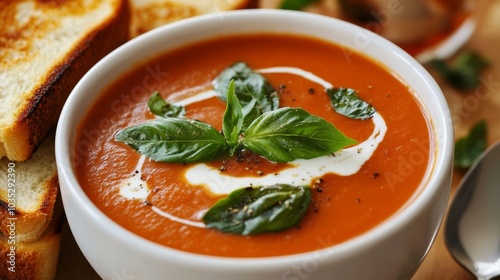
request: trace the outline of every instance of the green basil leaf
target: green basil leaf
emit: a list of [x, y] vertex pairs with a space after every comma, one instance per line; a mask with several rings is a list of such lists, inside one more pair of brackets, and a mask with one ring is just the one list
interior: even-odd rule
[[370, 118], [374, 115], [376, 111], [374, 107], [359, 98], [356, 93], [354, 89], [346, 88], [331, 88], [327, 89], [327, 93], [331, 101], [332, 106], [336, 112], [349, 118], [365, 120]]
[[223, 232], [246, 235], [254, 235], [269, 232], [275, 232], [284, 230], [292, 227], [298, 223], [304, 216], [311, 200], [311, 190], [307, 187], [297, 187], [281, 184], [265, 187], [249, 187], [236, 190], [212, 206], [202, 219], [208, 228], [215, 228]]
[[199, 121], [179, 118], [161, 118], [123, 129], [115, 137], [116, 140], [127, 144], [132, 147], [141, 154], [146, 156], [156, 161], [184, 163], [209, 161], [217, 158], [227, 151], [228, 146], [223, 136], [213, 127], [208, 124]]
[[155, 91], [148, 101], [148, 106], [150, 111], [154, 114], [158, 116], [165, 117], [183, 117], [185, 113], [185, 109], [184, 106], [180, 106], [167, 103], [161, 96], [159, 92]]
[[276, 91], [270, 83], [261, 75], [255, 72], [243, 62], [239, 62], [224, 70], [214, 81], [213, 86], [218, 95], [222, 100], [227, 101], [228, 86], [231, 80], [234, 80], [234, 84], [236, 95], [243, 109], [244, 115], [244, 122], [243, 129], [247, 127], [253, 120], [263, 113], [277, 109], [279, 106], [279, 97]]
[[294, 10], [300, 10], [307, 6], [311, 4], [320, 1], [318, 0], [284, 0], [280, 3], [282, 4], [278, 7], [281, 9]]
[[455, 150], [454, 163], [455, 167], [460, 168], [469, 168], [487, 147], [486, 139], [487, 137], [487, 128], [486, 121], [482, 120], [475, 124], [470, 131], [468, 135], [464, 137], [457, 140], [455, 144]]
[[357, 142], [347, 137], [334, 127], [332, 124], [321, 118], [310, 114], [305, 110], [298, 108], [292, 108], [284, 107], [271, 112], [267, 112], [258, 117], [248, 128], [242, 141], [243, 146], [262, 156], [272, 161], [279, 162], [288, 162], [297, 159], [307, 159], [330, 154], [349, 145]]
[[228, 87], [227, 98], [227, 104], [226, 109], [223, 116], [223, 128], [222, 126], [223, 133], [230, 148], [230, 154], [233, 155], [239, 144], [239, 138], [243, 125], [243, 113], [242, 108], [236, 96], [234, 86], [234, 82], [232, 79]]
[[483, 70], [490, 65], [490, 62], [482, 57], [478, 53], [469, 50], [462, 53], [457, 57], [455, 61], [449, 64], [441, 59], [436, 59], [430, 62], [431, 64], [436, 71], [440, 74], [454, 87], [460, 90], [468, 90], [473, 89], [480, 84], [479, 78]]

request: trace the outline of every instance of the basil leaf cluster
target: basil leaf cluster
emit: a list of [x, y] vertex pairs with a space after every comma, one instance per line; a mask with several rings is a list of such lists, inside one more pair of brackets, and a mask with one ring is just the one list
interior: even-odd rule
[[[228, 155], [232, 155], [239, 149], [247, 149], [272, 161], [279, 162], [288, 162], [297, 159], [309, 159], [329, 154], [357, 142], [347, 137], [332, 124], [317, 116], [312, 115], [303, 109], [286, 107], [279, 108], [279, 101], [268, 81], [252, 70], [245, 63], [237, 63], [223, 72], [214, 82], [215, 91], [226, 90], [225, 96], [219, 96], [226, 101], [226, 108], [222, 122], [222, 134], [209, 124], [181, 117], [185, 108], [167, 104], [158, 93], [154, 93], [148, 102], [150, 110], [161, 118], [123, 129], [116, 134], [115, 140], [126, 143], [140, 153], [156, 161], [178, 163], [206, 162]], [[226, 88], [220, 84], [230, 78], [236, 78], [229, 81]]]
[[[244, 63], [238, 62], [225, 70], [212, 82], [218, 97], [227, 102], [222, 121], [222, 132], [217, 131], [212, 125], [200, 121], [185, 118], [185, 107], [167, 103], [158, 92], [154, 92], [148, 103], [149, 110], [158, 118], [125, 128], [116, 134], [115, 140], [127, 144], [139, 153], [159, 162], [184, 163], [205, 162], [232, 155], [240, 149], [247, 149], [274, 162], [288, 162], [297, 159], [309, 159], [333, 153], [357, 142], [347, 137], [331, 123], [300, 108], [279, 107], [279, 98], [276, 91], [264, 77], [254, 71]], [[293, 227], [304, 217], [311, 200], [311, 189], [307, 186], [298, 187], [285, 184], [277, 184], [272, 186], [258, 187], [247, 187], [234, 191], [211, 207], [202, 219], [208, 228], [214, 228], [224, 232], [246, 235], [251, 235], [284, 230]], [[351, 118], [364, 120], [372, 117], [376, 110], [371, 105], [359, 99], [354, 90], [343, 88], [331, 88], [327, 93], [336, 112]]]

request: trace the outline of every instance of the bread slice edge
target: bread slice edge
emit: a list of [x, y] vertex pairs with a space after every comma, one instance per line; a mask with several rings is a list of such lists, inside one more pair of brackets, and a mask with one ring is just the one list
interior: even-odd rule
[[75, 85], [91, 67], [107, 54], [128, 40], [128, 28], [130, 20], [130, 8], [127, 0], [118, 0], [116, 10], [111, 16], [103, 20], [101, 24], [86, 35], [70, 50], [61, 63], [53, 66], [47, 79], [34, 90], [30, 96], [17, 111], [16, 121], [0, 130], [0, 158], [4, 156], [13, 161], [27, 161], [38, 148], [51, 130], [56, 124], [65, 101]]

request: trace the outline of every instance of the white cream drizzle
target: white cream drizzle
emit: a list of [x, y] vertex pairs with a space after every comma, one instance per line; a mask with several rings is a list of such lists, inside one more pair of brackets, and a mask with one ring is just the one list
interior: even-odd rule
[[303, 76], [302, 77], [318, 84], [322, 85], [325, 89], [332, 88], [333, 86], [332, 84], [317, 76], [311, 72], [303, 70], [304, 69], [293, 67], [272, 67], [270, 68], [260, 69], [256, 72], [263, 73], [287, 73], [299, 76]]
[[[371, 135], [363, 142], [355, 146], [341, 150], [330, 155], [309, 159], [301, 159], [290, 162], [293, 166], [277, 173], [267, 174], [256, 177], [235, 177], [221, 173], [219, 169], [213, 168], [203, 163], [197, 164], [189, 168], [185, 174], [186, 180], [193, 185], [201, 185], [206, 187], [215, 194], [227, 194], [239, 188], [250, 186], [263, 186], [284, 183], [292, 185], [308, 185], [313, 180], [329, 173], [347, 176], [357, 173], [362, 166], [372, 155], [384, 138], [387, 128], [385, 121], [379, 113], [375, 113], [372, 119], [374, 129]], [[146, 156], [141, 156], [136, 168], [137, 172], [120, 184], [120, 195], [130, 200], [137, 199], [146, 200], [150, 193], [150, 189], [142, 178], [142, 169]], [[273, 67], [257, 70], [260, 73], [287, 73], [300, 76], [321, 85], [326, 89], [333, 87], [330, 83], [312, 73], [299, 68], [291, 67]], [[214, 90], [207, 90], [172, 103], [184, 106], [211, 98], [217, 95]], [[180, 218], [167, 213], [152, 205], [152, 210], [163, 217], [187, 225], [197, 227], [206, 227], [203, 223]]]
[[119, 188], [119, 194], [123, 197], [129, 200], [141, 200], [145, 201], [149, 195], [151, 191], [147, 183], [143, 180], [142, 175], [142, 170], [146, 157], [147, 156], [142, 155], [139, 160], [131, 176], [125, 179], [120, 183]]
[[200, 92], [200, 93], [181, 100], [174, 102], [175, 105], [184, 106], [194, 103], [202, 101], [210, 98], [216, 96], [216, 92], [213, 90], [207, 90], [209, 91]]
[[[142, 171], [146, 157], [142, 154], [131, 176], [125, 179], [120, 183], [119, 188], [119, 195], [129, 200], [135, 200], [146, 201], [151, 191], [147, 183], [142, 176]], [[205, 227], [205, 224], [201, 222], [197, 222], [177, 217], [163, 211], [155, 206], [151, 206], [152, 210], [163, 217], [167, 218], [175, 222], [178, 222], [186, 225], [203, 228]]]
[[180, 218], [163, 211], [157, 207], [156, 206], [152, 206], [152, 210], [158, 214], [163, 217], [171, 220], [172, 221], [181, 223], [187, 225], [195, 227], [204, 228], [205, 226], [205, 224], [201, 222], [197, 222]]
[[332, 155], [323, 156], [311, 159], [301, 159], [290, 162], [293, 166], [277, 173], [266, 174], [258, 177], [236, 177], [223, 174], [217, 169], [209, 166], [203, 163], [197, 164], [187, 170], [184, 176], [190, 184], [197, 185], [203, 185], [209, 188], [210, 191], [216, 194], [228, 194], [233, 191], [240, 188], [250, 186], [263, 186], [284, 183], [297, 186], [302, 185], [309, 185], [312, 180], [328, 173], [332, 173], [344, 176], [348, 176], [357, 173], [362, 166], [371, 156], [383, 139], [387, 129], [384, 121], [380, 114], [376, 113], [372, 119], [375, 127], [369, 138], [363, 142], [355, 146], [336, 152]]

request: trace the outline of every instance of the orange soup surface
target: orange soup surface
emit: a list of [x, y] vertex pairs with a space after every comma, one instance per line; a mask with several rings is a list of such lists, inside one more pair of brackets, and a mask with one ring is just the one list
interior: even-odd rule
[[[312, 38], [270, 34], [257, 34], [225, 37], [183, 47], [169, 52], [134, 67], [105, 90], [95, 102], [80, 125], [76, 148], [75, 169], [80, 183], [92, 202], [109, 217], [128, 230], [147, 239], [171, 248], [207, 255], [239, 257], [260, 257], [286, 255], [310, 251], [341, 243], [374, 228], [402, 208], [416, 192], [423, 180], [430, 158], [430, 126], [411, 90], [396, 75], [372, 60], [339, 46]], [[115, 140], [115, 135], [122, 129], [155, 118], [149, 111], [147, 103], [153, 92], [158, 91], [165, 100], [180, 100], [211, 89], [213, 80], [226, 68], [238, 61], [246, 63], [256, 71], [273, 67], [292, 67], [310, 72], [337, 87], [346, 87], [355, 89], [359, 97], [373, 106], [385, 121], [387, 131], [371, 157], [354, 174], [347, 176], [329, 173], [304, 183], [311, 187], [312, 199], [304, 217], [296, 226], [280, 232], [255, 235], [238, 235], [190, 225], [162, 215], [155, 208], [177, 219], [200, 224], [202, 214], [227, 194], [216, 194], [204, 185], [193, 185], [186, 181], [185, 172], [195, 164], [162, 163], [146, 159], [141, 169], [136, 171], [141, 155], [124, 143]], [[361, 143], [371, 136], [375, 126], [373, 121], [351, 119], [335, 112], [323, 86], [302, 76], [284, 72], [262, 73], [278, 92], [281, 107], [299, 107], [330, 122], [347, 136]], [[254, 154], [248, 154], [241, 160], [226, 158], [208, 164], [212, 167], [232, 176], [248, 176], [257, 178], [282, 171], [291, 165], [286, 163], [274, 163]], [[206, 122], [221, 130], [222, 118], [226, 104], [216, 96], [186, 105], [186, 117]], [[150, 191], [145, 199], [129, 199], [120, 194], [120, 185], [137, 173]]]

